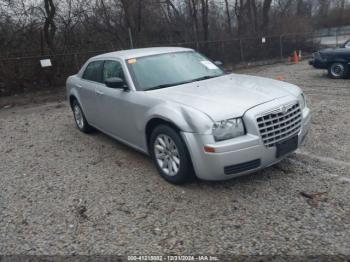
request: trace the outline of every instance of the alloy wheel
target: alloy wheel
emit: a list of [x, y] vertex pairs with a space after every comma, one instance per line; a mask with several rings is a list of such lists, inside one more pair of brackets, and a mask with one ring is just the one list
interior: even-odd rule
[[179, 172], [180, 166], [180, 157], [178, 149], [174, 141], [168, 136], [163, 134], [159, 134], [155, 140], [154, 145], [154, 150], [155, 156], [157, 163], [160, 168], [164, 173], [165, 174], [170, 176], [174, 176]]

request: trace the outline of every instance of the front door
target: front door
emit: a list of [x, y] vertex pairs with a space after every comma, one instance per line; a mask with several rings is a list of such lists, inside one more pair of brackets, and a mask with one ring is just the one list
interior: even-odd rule
[[[132, 102], [131, 101], [132, 97], [136, 93], [125, 91], [121, 89], [110, 88], [105, 85], [97, 88], [98, 103], [100, 110], [100, 120], [99, 118], [100, 125], [104, 131], [126, 142], [132, 143], [133, 141], [131, 134], [133, 129], [135, 129], [135, 123], [131, 113]], [[104, 61], [103, 72], [103, 81], [109, 78], [118, 77], [125, 80], [123, 70], [120, 62], [113, 60]]]

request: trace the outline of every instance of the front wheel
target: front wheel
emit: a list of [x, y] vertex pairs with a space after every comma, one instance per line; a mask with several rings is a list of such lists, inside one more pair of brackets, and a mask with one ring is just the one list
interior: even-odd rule
[[172, 128], [168, 126], [164, 125], [160, 125], [154, 129], [151, 135], [150, 142], [150, 152], [153, 160], [160, 174], [163, 178], [169, 182], [176, 184], [182, 184], [188, 182], [194, 178], [194, 172], [192, 167], [192, 163], [187, 148], [179, 134]]
[[333, 63], [329, 66], [328, 71], [329, 76], [334, 79], [340, 79], [345, 78], [348, 72], [348, 66], [344, 63], [336, 62], [338, 63]]

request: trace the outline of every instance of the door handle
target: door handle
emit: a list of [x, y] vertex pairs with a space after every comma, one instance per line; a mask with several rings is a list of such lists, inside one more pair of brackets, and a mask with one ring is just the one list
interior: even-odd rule
[[96, 94], [100, 95], [104, 95], [104, 93], [103, 92], [99, 90], [95, 90]]
[[76, 87], [81, 88], [83, 87], [79, 84], [75, 84]]

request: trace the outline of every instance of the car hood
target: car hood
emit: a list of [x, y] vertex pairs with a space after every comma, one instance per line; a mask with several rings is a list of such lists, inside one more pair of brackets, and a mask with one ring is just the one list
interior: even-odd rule
[[325, 54], [348, 54], [350, 53], [350, 49], [348, 48], [327, 48], [329, 49], [324, 49], [319, 51], [320, 53]]
[[284, 82], [266, 78], [251, 76], [236, 74], [232, 74], [224, 76], [202, 81], [146, 92], [152, 96], [163, 100], [166, 102], [175, 102], [201, 111], [209, 116], [212, 120], [216, 121], [243, 116], [246, 111], [258, 105], [283, 97], [290, 95], [296, 96], [300, 93], [300, 89], [293, 85]]

